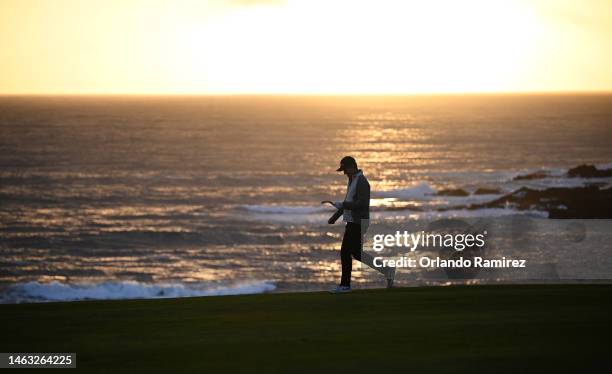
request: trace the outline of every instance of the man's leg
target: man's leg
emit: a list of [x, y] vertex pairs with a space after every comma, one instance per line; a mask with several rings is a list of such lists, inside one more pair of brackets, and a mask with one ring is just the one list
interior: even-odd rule
[[351, 248], [352, 257], [359, 261], [361, 261], [362, 257], [362, 244], [361, 225], [357, 224], [352, 224], [353, 226], [354, 233], [353, 240], [354, 242]]
[[354, 258], [365, 264], [384, 275], [387, 280], [387, 287], [391, 287], [393, 285], [393, 281], [395, 277], [395, 267], [378, 267], [374, 265], [374, 258], [371, 254], [362, 251], [363, 239], [361, 233], [363, 228], [364, 233], [366, 232], [370, 221], [362, 221], [362, 223], [359, 227], [359, 232], [360, 236], [358, 249], [358, 253], [353, 254]]
[[370, 254], [366, 252], [362, 253], [360, 261], [365, 264], [384, 275], [387, 280], [393, 280], [395, 276], [395, 270], [397, 270], [393, 267], [378, 267], [374, 265], [374, 257]]
[[352, 269], [352, 256], [359, 260], [361, 257], [361, 243], [360, 226], [357, 224], [347, 223], [344, 234], [340, 253], [341, 257], [342, 269], [341, 286], [350, 286]]

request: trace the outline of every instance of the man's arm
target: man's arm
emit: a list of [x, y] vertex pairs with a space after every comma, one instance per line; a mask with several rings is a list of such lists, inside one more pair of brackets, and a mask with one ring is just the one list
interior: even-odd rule
[[342, 208], [352, 210], [365, 208], [368, 204], [370, 199], [370, 187], [368, 182], [363, 178], [359, 178], [357, 185], [357, 200], [349, 202], [350, 201], [342, 201]]

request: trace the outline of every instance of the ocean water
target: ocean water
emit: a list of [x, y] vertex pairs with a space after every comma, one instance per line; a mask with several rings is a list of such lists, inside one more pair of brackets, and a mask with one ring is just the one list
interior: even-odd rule
[[[329, 288], [338, 282], [342, 224], [326, 225], [331, 208], [319, 205], [321, 200], [342, 200], [347, 180], [335, 170], [342, 155], [354, 155], [371, 184], [373, 219], [433, 219], [441, 217], [511, 217], [525, 215], [542, 218], [542, 212], [517, 212], [510, 208], [468, 211], [462, 208], [471, 202], [486, 202], [520, 187], [581, 186], [588, 181], [563, 177], [566, 169], [585, 163], [612, 167], [612, 95], [498, 95], [371, 97], [311, 97], [307, 96], [95, 97], [0, 97], [0, 300], [7, 302], [101, 298], [191, 296]], [[359, 268], [354, 272], [355, 286], [376, 287], [384, 283]], [[540, 170], [551, 173], [545, 179], [513, 181], [514, 176]], [[471, 194], [463, 197], [435, 196], [436, 190], [460, 188]], [[477, 187], [499, 190], [489, 195], [473, 195]], [[411, 282], [422, 278], [414, 273]], [[596, 180], [607, 185], [611, 179]]]

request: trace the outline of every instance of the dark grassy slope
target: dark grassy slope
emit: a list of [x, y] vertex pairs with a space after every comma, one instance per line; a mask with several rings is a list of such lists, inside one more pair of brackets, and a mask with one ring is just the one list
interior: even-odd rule
[[0, 321], [2, 325], [1, 352], [77, 352], [78, 369], [99, 372], [255, 372], [380, 372], [412, 373], [435, 372], [589, 372], [609, 369], [611, 364], [612, 302], [612, 285], [538, 285], [534, 286], [489, 286], [410, 288], [362, 291], [339, 295], [322, 293], [280, 294], [158, 300], [114, 301], [10, 305], [0, 305]]

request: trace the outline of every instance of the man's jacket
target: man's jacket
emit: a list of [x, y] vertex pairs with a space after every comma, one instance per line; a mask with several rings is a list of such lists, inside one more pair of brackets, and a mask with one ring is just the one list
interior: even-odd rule
[[[349, 197], [343, 201], [342, 206], [343, 210], [349, 211], [350, 215], [352, 218], [352, 222], [359, 224], [362, 219], [369, 219], [370, 193], [370, 185], [366, 177], [362, 173], [360, 169], [354, 178], [358, 178], [356, 187], [351, 200]], [[349, 190], [351, 181], [349, 181], [347, 185], [347, 191]]]

